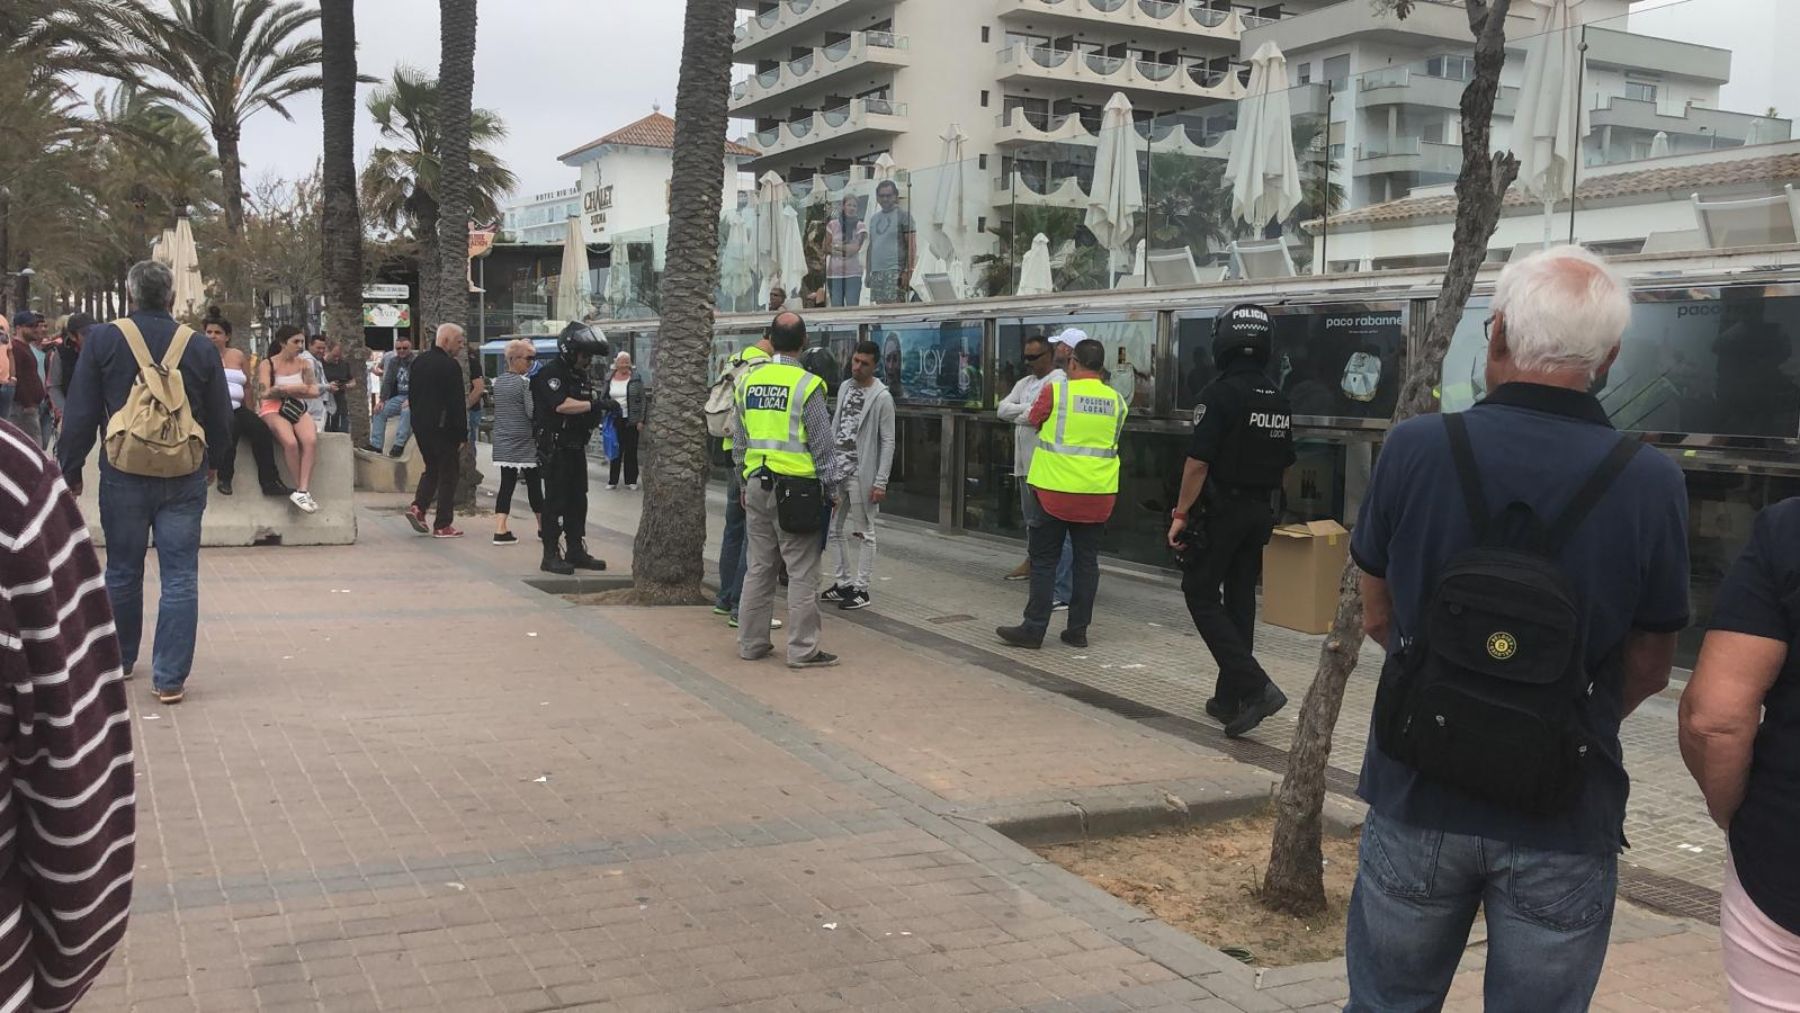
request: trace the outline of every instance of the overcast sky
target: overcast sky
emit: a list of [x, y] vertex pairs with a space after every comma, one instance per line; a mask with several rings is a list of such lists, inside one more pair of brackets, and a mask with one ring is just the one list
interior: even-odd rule
[[[681, 40], [682, 0], [488, 0], [481, 5], [476, 62], [475, 103], [499, 112], [510, 131], [500, 152], [519, 178], [521, 196], [574, 184], [578, 173], [556, 161], [556, 156], [649, 113], [656, 102], [672, 116]], [[1734, 78], [1722, 97], [1722, 107], [1760, 113], [1773, 104], [1786, 116], [1800, 115], [1800, 74], [1792, 73], [1790, 48], [1800, 36], [1800, 0], [1647, 0], [1637, 6], [1629, 27], [1634, 31], [1732, 49]], [[358, 6], [359, 70], [382, 79], [401, 62], [435, 73], [438, 60], [437, 0], [366, 0]], [[307, 173], [318, 157], [321, 136], [317, 93], [293, 101], [294, 124], [264, 112], [247, 123], [242, 147], [250, 182], [270, 172], [289, 177]], [[358, 156], [374, 143], [374, 129], [365, 116], [358, 120]]]

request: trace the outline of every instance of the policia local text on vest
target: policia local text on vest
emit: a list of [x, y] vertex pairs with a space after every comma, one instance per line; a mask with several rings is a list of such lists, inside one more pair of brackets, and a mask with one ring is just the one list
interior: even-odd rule
[[805, 323], [797, 313], [782, 313], [775, 318], [768, 331], [775, 357], [742, 374], [737, 381], [734, 461], [742, 480], [741, 496], [746, 516], [747, 565], [739, 605], [739, 652], [742, 659], [757, 661], [773, 653], [770, 630], [779, 569], [784, 562], [789, 576], [787, 665], [792, 669], [836, 666], [838, 658], [818, 648], [821, 620], [818, 605], [821, 546], [818, 536], [825, 494], [818, 476], [829, 467], [833, 454], [824, 380], [802, 368], [795, 358], [805, 345]]

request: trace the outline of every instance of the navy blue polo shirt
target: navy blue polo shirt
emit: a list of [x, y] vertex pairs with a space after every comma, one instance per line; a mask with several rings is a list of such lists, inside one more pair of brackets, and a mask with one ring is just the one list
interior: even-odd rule
[[1789, 647], [1781, 671], [1762, 701], [1763, 717], [1756, 736], [1745, 796], [1730, 825], [1729, 838], [1735, 870], [1746, 892], [1764, 914], [1788, 931], [1800, 933], [1800, 818], [1800, 497], [1772, 505], [1760, 514], [1748, 544], [1720, 586], [1714, 601], [1710, 630], [1732, 632], [1777, 641]]
[[[1680, 631], [1688, 623], [1687, 497], [1683, 475], [1673, 460], [1646, 449], [1638, 453], [1566, 545], [1561, 561], [1581, 604], [1590, 670], [1612, 653], [1632, 630], [1665, 633]], [[1615, 667], [1597, 683], [1583, 720], [1601, 755], [1590, 756], [1577, 800], [1566, 812], [1545, 818], [1506, 810], [1429, 780], [1380, 752], [1371, 729], [1358, 791], [1377, 813], [1402, 823], [1555, 851], [1609, 855], [1623, 845], [1623, 819], [1629, 787], [1618, 737], [1622, 705], [1621, 675]], [[1351, 543], [1351, 554], [1362, 571], [1387, 581], [1394, 608], [1390, 647], [1416, 633], [1437, 576], [1451, 558], [1474, 543], [1442, 418], [1426, 415], [1393, 428], [1380, 453]], [[1527, 503], [1546, 524], [1557, 518], [1618, 440], [1599, 402], [1588, 393], [1538, 385], [1508, 383], [1464, 414], [1491, 517], [1513, 501]]]

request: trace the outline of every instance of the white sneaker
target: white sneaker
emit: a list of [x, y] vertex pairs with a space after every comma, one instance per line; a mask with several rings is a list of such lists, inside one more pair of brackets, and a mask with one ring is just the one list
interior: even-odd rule
[[307, 491], [295, 491], [290, 497], [291, 502], [302, 511], [309, 514], [316, 513], [320, 507]]
[[635, 491], [639, 489], [639, 483], [631, 483], [626, 486], [630, 490]]

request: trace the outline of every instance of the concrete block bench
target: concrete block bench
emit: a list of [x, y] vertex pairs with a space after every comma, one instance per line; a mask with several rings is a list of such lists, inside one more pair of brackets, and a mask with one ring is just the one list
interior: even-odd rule
[[[321, 509], [312, 515], [302, 512], [285, 497], [264, 496], [258, 487], [256, 465], [248, 440], [239, 440], [233, 496], [221, 496], [216, 487], [209, 487], [207, 505], [202, 522], [202, 547], [269, 545], [352, 545], [356, 540], [353, 451], [348, 434], [321, 433], [310, 492]], [[83, 468], [84, 490], [78, 501], [97, 545], [105, 545], [99, 510], [99, 446]], [[295, 483], [277, 447], [276, 463], [284, 481], [291, 486]]]

